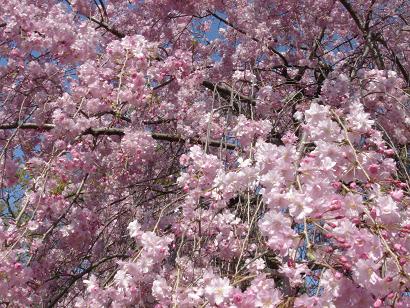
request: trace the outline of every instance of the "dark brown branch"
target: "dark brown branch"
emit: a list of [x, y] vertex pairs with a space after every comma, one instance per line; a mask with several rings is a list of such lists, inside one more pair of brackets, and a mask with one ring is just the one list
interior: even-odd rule
[[[243, 30], [237, 27], [230, 22], [219, 16], [215, 13], [209, 11], [209, 13], [220, 21], [224, 23], [242, 34], [247, 35], [247, 33]], [[280, 57], [282, 61], [286, 67], [291, 67], [288, 62], [285, 56], [284, 56], [278, 51], [274, 48], [270, 46], [267, 46], [270, 51]], [[260, 40], [258, 38], [252, 37], [251, 38], [252, 40], [256, 42], [260, 43]]]
[[[255, 106], [257, 102], [253, 99], [249, 97], [240, 94], [236, 92], [231, 88], [229, 87], [225, 87], [218, 85], [215, 84], [209, 81], [204, 81], [203, 80], [202, 85], [212, 91], [216, 91], [220, 96], [227, 100], [229, 100], [232, 98], [241, 102], [244, 102], [253, 106]], [[154, 91], [159, 89], [171, 83], [171, 82], [176, 79], [173, 77], [161, 84], [153, 88]], [[237, 105], [234, 104], [234, 107], [238, 110]]]
[[169, 84], [174, 80], [176, 79], [173, 77], [170, 78], [170, 79], [166, 81], [161, 84], [158, 85], [153, 88], [154, 91], [159, 89]]
[[103, 11], [106, 18], [108, 17], [108, 14], [103, 0], [99, 0], [101, 6]]
[[363, 32], [365, 32], [365, 30], [362, 24], [362, 22], [353, 9], [351, 5], [348, 1], [344, 0], [339, 0], [339, 1], [345, 8], [353, 19], [359, 29]]
[[6, 124], [0, 125], [0, 129], [4, 130], [20, 128], [23, 129], [33, 129], [50, 130], [54, 128], [56, 126], [52, 124], [44, 124], [28, 123], [20, 124], [20, 125], [17, 123], [12, 123], [10, 124]]
[[351, 5], [347, 0], [339, 0], [339, 1], [344, 7], [348, 12], [354, 21], [355, 23], [362, 33], [367, 45], [370, 50], [375, 63], [378, 69], [382, 70], [383, 68], [384, 70], [384, 63], [377, 45], [377, 41], [374, 41], [374, 36], [363, 24], [359, 17], [354, 10]]
[[175, 121], [178, 119], [159, 119], [157, 120], [151, 120], [143, 121], [142, 123], [146, 125], [156, 125], [160, 124], [169, 123], [173, 121]]
[[[101, 21], [98, 20], [93, 17], [87, 16], [89, 15], [84, 15], [77, 12], [77, 13], [95, 23], [98, 25], [97, 29], [99, 28], [103, 28], [106, 30], [119, 38], [124, 38], [125, 36], [126, 35], [122, 33], [110, 26], [108, 24], [101, 20]], [[107, 14], [105, 6], [103, 1], [99, 1], [102, 6], [103, 9], [106, 16], [107, 18]], [[71, 2], [68, 0], [64, 0], [66, 1], [68, 5], [72, 6]]]
[[[167, 134], [163, 133], [156, 133], [151, 133], [152, 138], [156, 140], [163, 141], [194, 144], [205, 145], [207, 141], [197, 138], [186, 138], [176, 135]], [[0, 129], [4, 130], [13, 129], [33, 129], [44, 130], [48, 131], [54, 129], [55, 125], [51, 124], [47, 124], [25, 123], [23, 124], [13, 123], [11, 124], [6, 124], [0, 125]], [[97, 137], [102, 135], [111, 136], [124, 136], [124, 129], [118, 128], [89, 128], [82, 133], [82, 135], [92, 135]], [[232, 150], [236, 148], [235, 144], [228, 143], [221, 141], [209, 139], [208, 141], [208, 145], [214, 147], [224, 147]]]
[[126, 35], [122, 33], [105, 23], [106, 22], [100, 21], [92, 17], [87, 16], [83, 15], [91, 21], [97, 24], [99, 26], [96, 28], [103, 28], [114, 35], [119, 38], [124, 38], [125, 36]]
[[82, 272], [73, 276], [70, 280], [65, 283], [65, 287], [61, 289], [61, 291], [49, 300], [46, 306], [46, 307], [50, 308], [55, 306], [58, 302], [69, 290], [74, 284], [74, 283], [93, 270], [98, 267], [102, 264], [113, 259], [118, 258], [127, 258], [130, 256], [126, 255], [112, 255], [114, 256], [109, 256], [101, 260], [95, 264], [82, 271]]
[[244, 102], [250, 104], [254, 107], [256, 105], [256, 101], [253, 99], [249, 97], [240, 94], [236, 92], [232, 89], [228, 87], [224, 87], [220, 86], [208, 81], [204, 81], [203, 80], [202, 85], [212, 91], [216, 91], [219, 95], [225, 99], [229, 100], [232, 97], [241, 102]]
[[406, 69], [402, 64], [400, 61], [399, 57], [397, 55], [393, 50], [391, 47], [390, 49], [387, 43], [382, 37], [378, 37], [377, 40], [391, 53], [395, 63], [398, 67], [401, 73], [407, 84], [408, 86], [410, 83], [410, 77]]

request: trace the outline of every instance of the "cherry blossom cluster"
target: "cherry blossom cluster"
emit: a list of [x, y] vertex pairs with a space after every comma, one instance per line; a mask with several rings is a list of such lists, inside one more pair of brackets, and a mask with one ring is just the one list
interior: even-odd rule
[[120, 0], [2, 0], [0, 12], [0, 307], [211, 307], [242, 308], [265, 307], [410, 307], [410, 273], [410, 62], [410, 2], [399, 0], [276, 0], [138, 1]]

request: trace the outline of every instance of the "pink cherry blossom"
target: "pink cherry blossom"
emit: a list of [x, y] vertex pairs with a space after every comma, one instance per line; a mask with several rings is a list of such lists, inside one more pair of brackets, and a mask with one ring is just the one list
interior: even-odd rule
[[409, 307], [410, 269], [410, 177], [409, 173], [410, 107], [410, 2], [391, 0], [279, 0], [275, 1], [213, 0], [200, 1], [152, 0], [138, 1], [116, 0], [2, 0], [0, 8], [0, 157], [1, 168], [0, 219], [0, 303], [10, 307], [289, 307]]

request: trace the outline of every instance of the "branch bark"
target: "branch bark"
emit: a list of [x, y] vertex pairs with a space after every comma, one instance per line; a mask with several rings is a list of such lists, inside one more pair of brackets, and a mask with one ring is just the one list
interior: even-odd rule
[[130, 256], [118, 255], [112, 255], [114, 256], [109, 256], [92, 265], [78, 274], [73, 276], [70, 280], [65, 283], [65, 287], [60, 290], [61, 291], [51, 298], [49, 300], [46, 304], [45, 307], [50, 308], [54, 307], [58, 302], [69, 290], [74, 284], [75, 283], [84, 276], [102, 264], [113, 259], [118, 258], [123, 258], [128, 257]]
[[[221, 17], [215, 13], [208, 11], [209, 13], [220, 21], [224, 23], [242, 34], [248, 36], [248, 34], [243, 30], [237, 27], [230, 22]], [[282, 61], [286, 67], [291, 67], [291, 65], [289, 65], [288, 61], [285, 56], [274, 48], [270, 46], [267, 46], [270, 51], [278, 56]], [[249, 37], [254, 41], [260, 43], [260, 41], [259, 39], [254, 37]]]
[[[152, 138], [156, 140], [181, 143], [186, 143], [204, 145], [206, 144], [206, 140], [204, 140], [197, 138], [186, 138], [176, 135], [169, 134], [163, 133], [151, 133]], [[42, 130], [49, 131], [57, 127], [53, 124], [47, 124], [26, 123], [22, 124], [14, 123], [6, 124], [0, 125], [0, 130], [21, 129], [25, 129]], [[124, 136], [124, 129], [118, 128], [89, 128], [83, 132], [82, 135], [92, 135], [97, 137], [102, 135], [111, 136]], [[208, 145], [214, 147], [224, 147], [228, 149], [232, 150], [236, 148], [235, 144], [228, 143], [221, 141], [210, 139], [208, 141]]]
[[[202, 85], [212, 91], [215, 91], [223, 97], [223, 98], [228, 100], [232, 97], [241, 102], [245, 102], [253, 106], [255, 106], [257, 101], [250, 97], [242, 95], [234, 91], [233, 88], [220, 86], [209, 81], [204, 81], [203, 80]], [[238, 106], [233, 101], [235, 109], [238, 109]]]
[[376, 65], [379, 70], [383, 70], [385, 67], [384, 63], [377, 45], [377, 43], [374, 39], [375, 36], [370, 32], [368, 28], [365, 27], [364, 23], [356, 13], [350, 3], [346, 0], [339, 0], [339, 1], [348, 12], [354, 21], [355, 23], [362, 33], [367, 45], [369, 48], [371, 52], [374, 61]]

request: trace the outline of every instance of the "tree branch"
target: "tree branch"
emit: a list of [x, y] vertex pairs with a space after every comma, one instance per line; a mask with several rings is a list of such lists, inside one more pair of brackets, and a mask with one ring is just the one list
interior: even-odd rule
[[119, 38], [124, 38], [126, 35], [122, 33], [105, 23], [106, 22], [100, 21], [98, 20], [93, 17], [82, 15], [84, 16], [98, 25], [97, 29], [98, 28], [103, 28], [114, 35]]
[[[230, 22], [219, 16], [217, 14], [210, 11], [208, 11], [209, 13], [220, 21], [224, 23], [242, 34], [247, 35], [245, 36], [249, 35], [243, 30], [239, 28], [238, 28]], [[286, 67], [292, 67], [288, 62], [285, 56], [283, 55], [278, 51], [274, 48], [270, 46], [267, 46], [270, 51], [280, 57], [282, 61]], [[249, 37], [254, 41], [260, 43], [261, 41], [257, 38], [253, 37]]]
[[[206, 140], [204, 140], [197, 138], [186, 138], [176, 135], [161, 133], [156, 133], [151, 133], [152, 138], [156, 140], [181, 143], [186, 143], [204, 145], [206, 144]], [[0, 125], [0, 130], [18, 129], [24, 129], [43, 130], [48, 131], [54, 129], [56, 126], [53, 124], [47, 124], [25, 123], [23, 124], [14, 123], [10, 124], [6, 124]], [[92, 135], [97, 137], [102, 135], [111, 136], [124, 136], [124, 129], [118, 128], [87, 128], [81, 135]], [[212, 140], [208, 140], [208, 145], [214, 147], [225, 147], [228, 149], [232, 150], [236, 148], [235, 144], [228, 143], [221, 141], [210, 139]]]
[[351, 5], [347, 0], [339, 0], [339, 1], [344, 7], [348, 12], [354, 21], [355, 23], [362, 33], [366, 42], [366, 44], [369, 48], [371, 52], [376, 65], [379, 70], [383, 70], [385, 66], [376, 42], [372, 39], [374, 39], [374, 35], [367, 29], [365, 27], [359, 17], [354, 10]]
[[365, 32], [365, 30], [362, 24], [362, 22], [353, 9], [351, 5], [348, 1], [344, 0], [339, 0], [339, 1], [345, 8], [353, 19], [359, 29], [363, 32]]
[[54, 307], [58, 302], [69, 290], [73, 285], [74, 283], [93, 270], [102, 264], [113, 259], [118, 258], [125, 258], [130, 256], [120, 255], [112, 255], [114, 256], [109, 256], [92, 265], [78, 274], [73, 276], [70, 280], [65, 283], [65, 287], [61, 289], [59, 293], [58, 293], [47, 302], [46, 307], [49, 308]]
[[405, 67], [401, 63], [399, 58], [392, 48], [390, 48], [384, 38], [380, 36], [376, 39], [392, 54], [393, 59], [400, 71], [408, 86], [410, 83], [410, 77]]
[[[203, 80], [202, 85], [212, 91], [216, 91], [219, 94], [225, 99], [229, 100], [231, 97], [235, 98], [241, 102], [245, 102], [253, 106], [255, 106], [257, 101], [247, 96], [242, 95], [234, 91], [232, 88], [228, 87], [223, 87], [215, 84], [209, 81], [204, 81]], [[234, 105], [235, 108], [238, 109], [237, 106]]]

